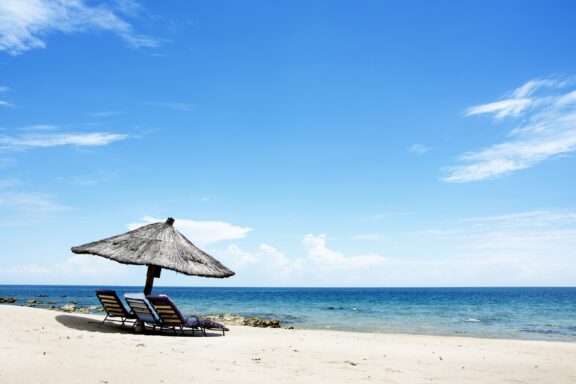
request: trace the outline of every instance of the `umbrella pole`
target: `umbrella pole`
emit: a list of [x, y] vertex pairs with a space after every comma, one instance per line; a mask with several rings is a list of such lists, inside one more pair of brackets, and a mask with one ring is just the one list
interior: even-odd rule
[[146, 282], [144, 290], [144, 294], [146, 295], [150, 295], [152, 291], [154, 280], [155, 277], [160, 279], [160, 274], [162, 268], [154, 265], [148, 265]]

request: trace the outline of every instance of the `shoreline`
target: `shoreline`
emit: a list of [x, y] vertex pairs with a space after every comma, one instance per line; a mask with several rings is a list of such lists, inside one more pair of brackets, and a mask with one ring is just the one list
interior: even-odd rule
[[521, 383], [539, 382], [576, 383], [576, 368], [572, 363], [576, 357], [576, 343], [549, 341], [476, 338], [470, 337], [372, 333], [320, 330], [256, 328], [230, 325], [231, 331], [224, 337], [212, 333], [213, 337], [153, 335], [127, 332], [112, 324], [98, 325], [103, 316], [58, 312], [35, 308], [4, 305], [0, 308], [0, 382], [37, 383], [118, 383], [129, 379], [153, 383], [189, 383], [192, 379], [210, 382], [260, 383], [279, 382], [318, 383], [390, 382], [395, 383], [422, 383], [436, 380], [445, 383], [467, 383], [480, 382], [501, 383], [513, 381]]
[[[232, 313], [245, 318], [278, 319], [281, 326], [302, 329], [315, 329], [359, 332], [476, 337], [494, 339], [566, 341], [576, 341], [576, 308], [572, 305], [576, 299], [576, 288], [550, 289], [531, 288], [497, 289], [436, 289], [372, 289], [356, 288], [352, 289], [264, 288], [219, 288], [185, 287], [167, 288], [163, 287], [156, 292], [169, 295], [184, 313], [206, 316], [215, 316]], [[47, 287], [27, 286], [12, 287], [0, 286], [0, 297], [17, 299], [17, 304], [38, 303], [38, 309], [48, 305], [85, 307], [89, 309], [100, 304], [94, 294], [94, 286]], [[121, 298], [124, 293], [141, 291], [141, 287], [112, 286], [107, 288], [117, 291]]]
[[[293, 329], [313, 331], [321, 331], [352, 333], [365, 334], [372, 334], [418, 336], [457, 337], [478, 339], [499, 340], [542, 341], [548, 341], [566, 343], [572, 343], [576, 342], [576, 338], [569, 339], [557, 339], [547, 340], [535, 337], [529, 338], [520, 336], [516, 337], [512, 336], [500, 335], [464, 333], [436, 333], [432, 332], [428, 333], [416, 333], [397, 331], [384, 332], [380, 331], [352, 329], [340, 329], [336, 327], [332, 328], [330, 326], [322, 327], [298, 327], [291, 324], [283, 325], [278, 322], [279, 326], [271, 326], [270, 323], [278, 321], [275, 317], [269, 318], [264, 318], [256, 316], [245, 316], [233, 313], [225, 314], [211, 314], [200, 317], [226, 324], [228, 326], [242, 326], [258, 328], [272, 328]], [[85, 307], [78, 307], [69, 303], [62, 306], [44, 305], [49, 304], [41, 301], [33, 304], [29, 304], [10, 302], [0, 302], [0, 307], [7, 305], [44, 310], [58, 313], [81, 314], [104, 317], [105, 313], [102, 307], [93, 305]], [[264, 326], [259, 326], [258, 323], [269, 324]], [[248, 322], [242, 323], [243, 320]]]

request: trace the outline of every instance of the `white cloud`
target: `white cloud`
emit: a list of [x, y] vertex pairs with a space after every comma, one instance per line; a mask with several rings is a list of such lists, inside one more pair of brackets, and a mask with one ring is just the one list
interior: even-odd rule
[[234, 244], [230, 244], [223, 250], [217, 250], [218, 256], [230, 261], [235, 267], [240, 267], [244, 265], [249, 264], [257, 263], [259, 260], [259, 258], [249, 252], [242, 250], [238, 245]]
[[417, 155], [421, 155], [431, 150], [431, 148], [422, 144], [412, 144], [408, 149], [408, 151]]
[[[126, 6], [119, 6], [115, 8], [109, 5], [89, 6], [82, 0], [3, 0], [0, 4], [0, 51], [5, 51], [12, 55], [17, 55], [32, 49], [46, 48], [45, 37], [51, 33], [58, 32], [72, 34], [72, 33], [99, 32], [103, 31], [115, 34], [132, 47], [154, 47], [159, 45], [159, 40], [136, 33], [131, 25], [118, 15], [123, 12], [128, 15]], [[117, 4], [125, 5], [130, 2], [123, 1]]]
[[500, 119], [506, 117], [518, 116], [522, 112], [532, 104], [532, 99], [508, 99], [500, 101], [482, 105], [469, 108], [466, 112], [466, 116], [471, 116], [481, 114], [491, 113], [495, 113], [496, 117]]
[[260, 259], [267, 263], [270, 261], [277, 271], [275, 276], [280, 278], [289, 276], [295, 273], [301, 273], [306, 269], [305, 261], [303, 258], [289, 259], [286, 255], [270, 245], [264, 243], [260, 245], [258, 255]]
[[[245, 237], [248, 233], [252, 231], [252, 228], [236, 226], [226, 222], [220, 221], [200, 221], [181, 219], [175, 219], [174, 227], [195, 244], [210, 244], [220, 241], [241, 239]], [[132, 230], [144, 225], [157, 222], [166, 221], [150, 217], [145, 217], [142, 222], [128, 224], [128, 228]]]
[[386, 262], [388, 260], [380, 255], [370, 254], [347, 257], [341, 253], [330, 249], [326, 246], [326, 236], [322, 234], [318, 235], [309, 234], [304, 236], [303, 243], [308, 252], [308, 258], [315, 264], [323, 269], [339, 268], [352, 269], [361, 269], [366, 267], [373, 266]]
[[[73, 146], [77, 147], [98, 146], [106, 145], [129, 138], [127, 134], [117, 134], [101, 132], [93, 133], [27, 133], [14, 136], [0, 135], [0, 149], [9, 150], [23, 150], [35, 148], [44, 148], [60, 146]], [[40, 131], [40, 129], [35, 130]]]
[[0, 86], [0, 93], [6, 92], [10, 91], [10, 88], [6, 86]]
[[507, 118], [514, 124], [509, 130], [506, 141], [481, 149], [465, 153], [459, 157], [460, 164], [446, 168], [448, 174], [443, 180], [450, 182], [470, 182], [501, 177], [516, 171], [526, 169], [551, 158], [576, 151], [576, 91], [568, 87], [574, 87], [575, 81], [571, 79], [565, 80], [543, 79], [530, 81], [513, 91], [508, 99], [473, 107], [466, 112], [467, 116], [482, 114], [493, 114], [498, 121]]

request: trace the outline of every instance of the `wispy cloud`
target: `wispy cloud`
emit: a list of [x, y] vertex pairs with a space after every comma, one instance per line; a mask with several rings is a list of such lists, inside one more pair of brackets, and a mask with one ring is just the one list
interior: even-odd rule
[[20, 127], [16, 129], [17, 131], [34, 132], [39, 132], [54, 131], [58, 130], [58, 126], [50, 124], [35, 124], [37, 125], [32, 125], [28, 126]]
[[352, 236], [352, 239], [362, 241], [377, 241], [385, 239], [383, 235], [375, 233], [366, 233], [368, 234], [363, 234]]
[[431, 150], [431, 148], [422, 144], [412, 144], [408, 149], [408, 151], [414, 154], [419, 155], [425, 154]]
[[459, 157], [460, 164], [446, 168], [448, 175], [443, 179], [448, 182], [467, 182], [498, 178], [520, 170], [526, 169], [551, 158], [576, 151], [576, 79], [544, 79], [532, 80], [513, 91], [503, 100], [469, 108], [466, 112], [467, 116], [487, 114], [494, 116], [497, 122], [510, 124], [508, 128], [507, 140], [482, 149], [465, 153]]
[[395, 217], [404, 216], [414, 215], [414, 212], [385, 212], [383, 213], [379, 213], [375, 214], [365, 217], [361, 218], [360, 221], [365, 222], [378, 222], [387, 219]]
[[122, 114], [122, 112], [116, 111], [102, 111], [98, 112], [92, 112], [87, 114], [88, 116], [98, 118], [104, 118], [117, 116]]
[[0, 179], [0, 189], [5, 188], [13, 187], [21, 185], [21, 183], [18, 179], [11, 177], [13, 178], [4, 179]]
[[114, 171], [98, 170], [96, 171], [85, 174], [86, 175], [77, 176], [67, 179], [61, 178], [64, 180], [76, 185], [85, 186], [91, 186], [111, 181], [117, 177], [118, 173]]
[[0, 158], [0, 168], [6, 168], [12, 166], [13, 166], [17, 163], [16, 162], [14, 159], [10, 158]]
[[9, 179], [0, 192], [0, 226], [6, 227], [28, 225], [42, 222], [53, 215], [71, 209], [70, 207], [59, 203], [54, 196], [43, 193], [28, 192], [15, 190], [13, 189], [20, 183], [12, 183]]
[[[97, 146], [101, 146], [106, 145], [129, 138], [127, 134], [118, 134], [101, 132], [89, 133], [69, 133], [47, 132], [39, 132], [41, 129], [36, 129], [37, 132], [8, 136], [10, 135], [0, 135], [0, 149], [17, 151], [18, 150], [24, 150], [36, 148], [44, 148], [62, 146], [86, 147]], [[50, 132], [53, 129], [45, 129]]]
[[533, 211], [503, 215], [479, 217], [463, 219], [463, 223], [474, 223], [480, 225], [504, 225], [510, 227], [548, 227], [566, 225], [576, 225], [576, 212], [563, 210], [539, 210], [537, 211]]
[[[234, 240], [243, 238], [253, 229], [248, 227], [242, 227], [221, 221], [200, 221], [181, 219], [176, 218], [174, 226], [184, 235], [190, 240], [196, 244], [208, 244], [226, 240]], [[128, 224], [128, 228], [132, 230], [147, 224], [164, 221], [165, 220], [158, 219], [151, 217], [144, 217], [142, 222]]]
[[[4, 100], [0, 100], [0, 107], [8, 108], [13, 107], [15, 107], [15, 105], [11, 103]], [[9, 92], [11, 89], [9, 87], [5, 86], [0, 86], [0, 93], [2, 93]]]
[[49, 212], [66, 210], [70, 208], [54, 202], [54, 196], [40, 193], [19, 192], [17, 193], [0, 193], [0, 208], [8, 208], [28, 212]]
[[449, 243], [452, 255], [444, 259], [447, 267], [481, 280], [506, 281], [508, 285], [517, 282], [536, 282], [550, 284], [565, 284], [569, 276], [576, 276], [572, 271], [576, 269], [576, 261], [574, 257], [576, 250], [576, 211], [564, 210], [542, 210], [491, 216], [467, 218], [457, 223], [457, 229], [446, 229], [422, 231], [417, 236]]
[[32, 262], [31, 263], [19, 264], [4, 268], [0, 268], [0, 275], [17, 275], [30, 277], [31, 276], [61, 276], [77, 277], [78, 275], [91, 277], [114, 274], [122, 274], [124, 269], [120, 264], [110, 262], [104, 258], [85, 255], [75, 255], [53, 265], [44, 265]]
[[29, 50], [46, 47], [45, 37], [54, 32], [68, 33], [109, 32], [119, 37], [132, 47], [155, 47], [159, 45], [158, 39], [136, 33], [131, 25], [120, 14], [130, 15], [129, 9], [134, 10], [129, 4], [134, 2], [123, 1], [95, 6], [90, 6], [82, 0], [3, 0], [0, 4], [0, 51], [5, 51], [12, 55], [21, 54]]

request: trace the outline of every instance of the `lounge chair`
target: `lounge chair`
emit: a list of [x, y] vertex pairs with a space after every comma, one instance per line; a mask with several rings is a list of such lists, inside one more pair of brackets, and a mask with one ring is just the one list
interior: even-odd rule
[[184, 330], [188, 329], [192, 330], [193, 336], [195, 331], [201, 331], [204, 336], [206, 336], [206, 330], [215, 330], [222, 331], [223, 336], [225, 336], [225, 332], [230, 330], [223, 325], [210, 320], [201, 320], [194, 316], [185, 317], [181, 312], [176, 305], [168, 296], [162, 295], [148, 295], [147, 298], [154, 308], [161, 319], [165, 327], [171, 327], [176, 334], [176, 328], [180, 329], [182, 335], [184, 334]]
[[162, 331], [163, 324], [160, 318], [143, 293], [126, 293], [124, 296], [127, 303], [136, 317], [136, 322], [132, 325], [133, 330], [137, 325], [141, 325], [145, 331], [147, 325], [152, 327], [154, 332], [158, 326]]
[[[124, 306], [122, 302], [114, 290], [106, 290], [102, 289], [100, 290], [96, 290], [96, 294], [99, 300], [107, 314], [103, 321], [99, 324], [103, 324], [107, 321], [114, 322], [121, 321], [121, 327], [125, 327], [124, 326], [127, 320], [131, 320], [135, 321], [136, 317], [133, 312], [128, 312]], [[118, 320], [112, 318], [114, 318], [121, 318]]]

